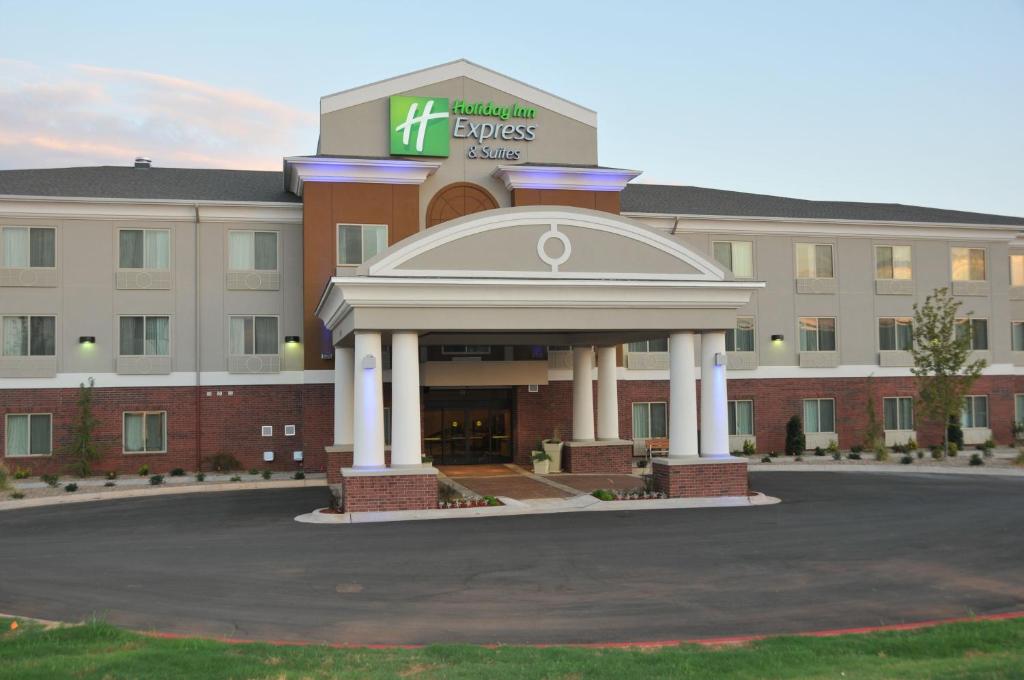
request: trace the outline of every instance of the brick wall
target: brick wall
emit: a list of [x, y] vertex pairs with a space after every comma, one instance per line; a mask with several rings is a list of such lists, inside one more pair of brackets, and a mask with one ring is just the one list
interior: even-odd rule
[[654, 477], [655, 489], [664, 493], [673, 498], [731, 496], [747, 496], [748, 490], [747, 463], [724, 463], [718, 464], [706, 463], [687, 465], [674, 465], [654, 464]]
[[438, 495], [438, 484], [436, 475], [407, 474], [388, 476], [343, 476], [343, 503], [345, 512], [364, 512], [402, 510], [433, 509], [437, 507]]
[[609, 446], [564, 446], [563, 451], [563, 466], [567, 472], [582, 473], [631, 474], [632, 467], [633, 448], [631, 444]]

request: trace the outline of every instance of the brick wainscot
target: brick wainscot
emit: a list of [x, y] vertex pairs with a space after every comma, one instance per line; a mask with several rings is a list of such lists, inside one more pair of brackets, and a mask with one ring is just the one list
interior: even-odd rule
[[714, 497], [723, 496], [748, 496], [747, 460], [733, 457], [711, 458], [688, 456], [676, 458], [656, 458], [653, 462], [655, 490], [665, 493], [671, 498]]
[[405, 468], [382, 468], [378, 469], [348, 468], [341, 469], [342, 498], [343, 510], [347, 512], [379, 512], [384, 511], [433, 509], [437, 507], [438, 493], [437, 470], [433, 466], [424, 465]]

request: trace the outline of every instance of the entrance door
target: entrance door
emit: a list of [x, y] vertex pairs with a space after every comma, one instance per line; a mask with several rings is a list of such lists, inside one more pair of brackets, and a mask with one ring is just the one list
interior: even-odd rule
[[512, 394], [511, 390], [477, 389], [428, 389], [424, 395], [424, 452], [438, 464], [503, 463], [512, 461]]

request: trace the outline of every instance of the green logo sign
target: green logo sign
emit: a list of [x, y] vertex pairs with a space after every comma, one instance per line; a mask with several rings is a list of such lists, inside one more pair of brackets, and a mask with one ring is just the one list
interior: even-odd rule
[[440, 98], [405, 96], [391, 96], [390, 101], [390, 154], [395, 155], [403, 155], [445, 157], [449, 156], [449, 99]]

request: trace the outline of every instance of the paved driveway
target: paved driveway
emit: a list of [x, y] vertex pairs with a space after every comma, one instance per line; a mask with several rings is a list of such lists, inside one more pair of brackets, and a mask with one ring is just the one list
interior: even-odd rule
[[1024, 479], [852, 473], [782, 473], [752, 474], [754, 488], [785, 499], [781, 505], [751, 508], [594, 513], [356, 525], [295, 524], [292, 517], [323, 503], [324, 489], [237, 492], [112, 501], [0, 513], [0, 611], [69, 621], [96, 614], [117, 624], [143, 629], [250, 638], [322, 640], [351, 643], [628, 641], [779, 632], [868, 625], [1024, 609]]

